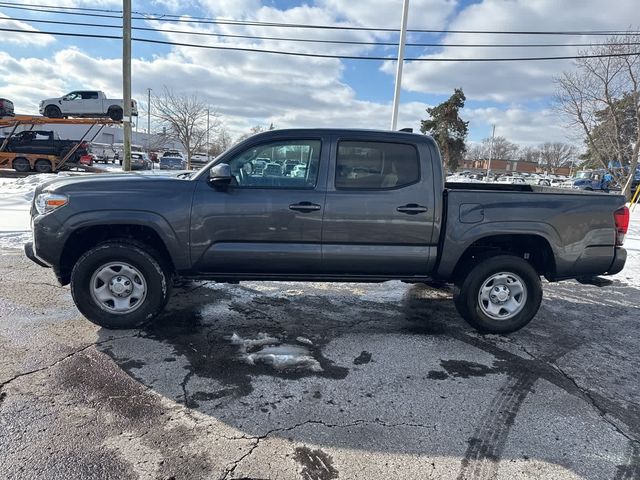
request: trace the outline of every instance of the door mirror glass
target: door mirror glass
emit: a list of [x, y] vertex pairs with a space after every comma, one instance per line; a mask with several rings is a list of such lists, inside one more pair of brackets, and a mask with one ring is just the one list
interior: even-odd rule
[[228, 164], [221, 163], [213, 166], [209, 171], [209, 179], [210, 183], [217, 187], [227, 187], [231, 183], [232, 179], [231, 170]]

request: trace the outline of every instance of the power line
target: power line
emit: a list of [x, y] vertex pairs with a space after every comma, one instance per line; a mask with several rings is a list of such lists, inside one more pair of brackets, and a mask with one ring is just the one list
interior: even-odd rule
[[[276, 54], [280, 55], [306, 57], [355, 60], [390, 61], [396, 60], [395, 57], [343, 55], [320, 54], [241, 47], [231, 47], [215, 45], [207, 45], [166, 41], [143, 38], [132, 38], [132, 41], [145, 43], [187, 47], [206, 49]], [[422, 62], [495, 62], [561, 60], [609, 57], [624, 57], [640, 55], [640, 51], [636, 52], [604, 54], [574, 55], [567, 56], [535, 57], [493, 58], [405, 58], [405, 61]], [[0, 31], [34, 34], [88, 38], [113, 39], [122, 39], [122, 36], [62, 32], [40, 31], [6, 28], [0, 28]]]
[[[225, 34], [214, 32], [206, 32], [166, 29], [147, 27], [132, 27], [133, 30], [212, 37], [249, 39], [254, 40], [264, 40], [309, 43], [373, 46], [398, 46], [397, 42], [359, 41], [297, 38], [231, 34]], [[537, 43], [513, 44], [508, 43], [494, 44], [462, 44], [407, 42], [406, 47], [442, 47], [497, 48], [562, 47], [589, 47], [603, 45], [599, 43], [569, 43], [541, 44]], [[9, 20], [46, 24], [64, 25], [122, 29], [121, 25], [114, 25], [95, 23], [77, 22], [54, 20], [46, 20], [12, 17], [0, 18], [0, 21], [11, 21]], [[607, 43], [606, 45], [620, 46], [625, 45], [640, 45], [640, 42], [625, 42], [623, 43]]]
[[[297, 24], [289, 23], [223, 19], [213, 19], [205, 17], [195, 17], [185, 18], [181, 16], [168, 14], [142, 14], [138, 13], [139, 17], [133, 17], [134, 20], [139, 20], [187, 23], [270, 27], [359, 31], [398, 32], [396, 28], [370, 27], [361, 27], [342, 25]], [[516, 35], [557, 35], [580, 36], [609, 36], [613, 35], [628, 36], [638, 35], [640, 32], [617, 30], [587, 30], [565, 31], [502, 31], [480, 30], [449, 30], [427, 29], [408, 29], [407, 31], [413, 33], [465, 34], [493, 34]], [[93, 16], [118, 19], [122, 18], [121, 11], [117, 11], [101, 9], [90, 9], [91, 13], [52, 10], [60, 7], [53, 5], [21, 4], [6, 2], [0, 2], [0, 7], [65, 15], [72, 15]], [[65, 9], [90, 10], [86, 8], [71, 7], [64, 7]], [[120, 13], [120, 15], [106, 15], [97, 12]]]

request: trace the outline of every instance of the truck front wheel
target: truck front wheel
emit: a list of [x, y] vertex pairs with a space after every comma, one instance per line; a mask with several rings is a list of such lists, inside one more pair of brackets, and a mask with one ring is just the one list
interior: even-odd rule
[[92, 322], [104, 328], [117, 329], [125, 329], [138, 327], [148, 322], [161, 312], [169, 299], [171, 282], [166, 271], [161, 265], [161, 257], [151, 249], [134, 244], [116, 241], [111, 241], [98, 245], [82, 255], [73, 268], [71, 279], [71, 291], [75, 304], [83, 315]]
[[51, 118], [62, 118], [62, 114], [60, 108], [54, 105], [50, 105], [45, 108], [45, 109], [44, 113], [46, 117]]
[[485, 259], [474, 266], [459, 286], [459, 290], [454, 297], [455, 306], [463, 318], [477, 330], [488, 333], [509, 333], [519, 330], [530, 322], [539, 309], [542, 298], [542, 289], [539, 275], [529, 263], [520, 257], [509, 255], [499, 255]]

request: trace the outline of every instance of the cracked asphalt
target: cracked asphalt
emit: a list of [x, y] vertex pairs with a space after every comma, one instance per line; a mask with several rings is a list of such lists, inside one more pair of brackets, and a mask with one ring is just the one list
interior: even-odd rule
[[[509, 336], [480, 335], [466, 325], [454, 311], [450, 290], [394, 282], [378, 285], [244, 282], [238, 285], [192, 283], [175, 290], [167, 311], [155, 324], [142, 330], [110, 331], [98, 328], [82, 318], [73, 305], [68, 288], [56, 286], [52, 272], [32, 264], [17, 252], [0, 257], [0, 479], [293, 479], [316, 480], [345, 479], [640, 479], [640, 286], [620, 275], [611, 287], [599, 288], [570, 282], [547, 285], [541, 311], [528, 328]], [[277, 338], [280, 344], [307, 348], [314, 369], [276, 369], [274, 364], [246, 361], [233, 337], [245, 339]]]

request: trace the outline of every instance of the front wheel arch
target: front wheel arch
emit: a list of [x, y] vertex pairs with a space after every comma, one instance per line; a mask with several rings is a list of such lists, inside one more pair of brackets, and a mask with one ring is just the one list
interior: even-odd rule
[[113, 241], [127, 242], [143, 249], [150, 248], [157, 252], [159, 261], [167, 272], [172, 276], [176, 269], [172, 258], [161, 236], [151, 227], [144, 225], [122, 224], [111, 224], [107, 225], [95, 225], [77, 229], [66, 240], [60, 258], [59, 267], [57, 273], [58, 279], [63, 286], [70, 282], [72, 270], [76, 262], [86, 251], [102, 242]]

